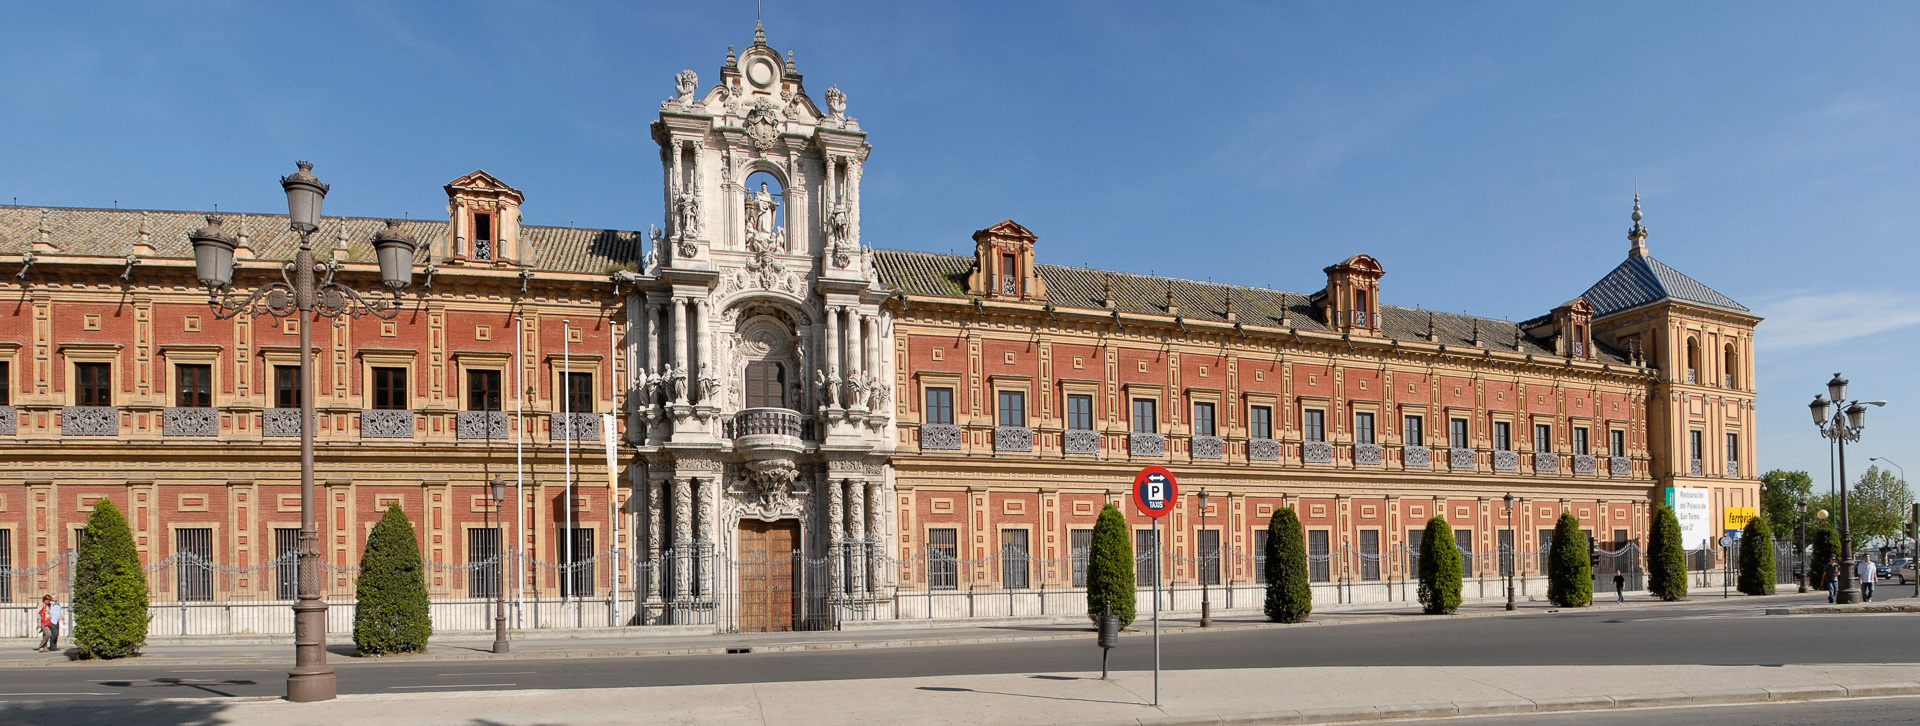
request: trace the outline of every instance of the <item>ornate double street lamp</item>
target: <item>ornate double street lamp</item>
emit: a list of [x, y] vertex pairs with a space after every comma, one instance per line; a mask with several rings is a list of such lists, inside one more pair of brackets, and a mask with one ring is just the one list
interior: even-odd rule
[[1515, 546], [1517, 542], [1514, 535], [1512, 510], [1513, 496], [1511, 492], [1507, 492], [1503, 497], [1508, 527], [1509, 543], [1504, 554], [1506, 558], [1505, 564], [1507, 585], [1507, 600], [1505, 609], [1509, 611], [1515, 610], [1515, 598], [1514, 575], [1517, 568], [1517, 554]]
[[243, 314], [298, 319], [301, 459], [301, 523], [298, 556], [298, 600], [293, 606], [297, 662], [289, 672], [286, 697], [295, 703], [328, 700], [337, 696], [336, 675], [326, 661], [326, 604], [321, 597], [321, 577], [315, 513], [314, 438], [315, 422], [311, 324], [318, 319], [369, 314], [391, 320], [402, 310], [400, 291], [410, 286], [411, 266], [417, 243], [392, 220], [372, 240], [384, 286], [391, 292], [391, 299], [364, 295], [333, 280], [340, 267], [336, 260], [317, 264], [310, 245], [310, 235], [318, 229], [322, 200], [330, 188], [311, 174], [312, 164], [301, 160], [295, 173], [280, 180], [288, 201], [290, 227], [301, 235], [295, 258], [281, 267], [282, 280], [268, 283], [247, 294], [232, 291], [236, 240], [224, 231], [221, 218], [209, 215], [207, 226], [188, 235], [194, 250], [199, 281], [208, 288], [210, 308], [221, 320]]
[[1839, 590], [1837, 602], [1844, 604], [1859, 603], [1860, 591], [1854, 579], [1853, 544], [1851, 537], [1845, 461], [1845, 443], [1859, 441], [1865, 422], [1866, 405], [1884, 406], [1887, 401], [1846, 400], [1848, 382], [1839, 372], [1827, 383], [1828, 394], [1824, 396], [1817, 394], [1809, 406], [1814, 423], [1822, 436], [1833, 441], [1838, 448], [1838, 484], [1840, 496], [1839, 522], [1842, 555], [1848, 559], [1839, 569]]
[[1805, 521], [1807, 504], [1806, 500], [1802, 499], [1795, 502], [1796, 516], [1796, 526], [1795, 545], [1797, 561], [1799, 565], [1796, 574], [1798, 592], [1803, 594], [1807, 592], [1807, 576], [1805, 560], [1805, 555], [1807, 544], [1805, 538]]
[[[1211, 627], [1209, 587], [1210, 580], [1213, 576], [1212, 551], [1204, 548], [1200, 551], [1201, 561], [1200, 577], [1203, 593], [1201, 620], [1201, 627]], [[1209, 494], [1203, 487], [1198, 494], [1201, 519], [1201, 532], [1207, 531], [1207, 510], [1209, 498]]]

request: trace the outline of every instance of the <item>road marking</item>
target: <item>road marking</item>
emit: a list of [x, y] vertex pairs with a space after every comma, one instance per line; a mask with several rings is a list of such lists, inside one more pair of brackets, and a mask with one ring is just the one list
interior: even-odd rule
[[476, 672], [454, 673], [449, 673], [435, 674], [440, 677], [478, 675], [512, 675], [533, 674], [538, 673], [533, 671], [523, 671], [521, 672]]
[[193, 670], [179, 670], [170, 672], [183, 673], [240, 673], [263, 672], [283, 672], [275, 669], [197, 669]]
[[497, 683], [493, 684], [462, 684], [428, 685], [397, 686], [389, 687], [391, 690], [406, 689], [428, 689], [451, 688], [475, 688], [498, 687], [512, 687], [518, 685], [510, 683]]
[[95, 692], [47, 692], [43, 693], [0, 693], [0, 697], [33, 696], [94, 696], [115, 695], [111, 693]]

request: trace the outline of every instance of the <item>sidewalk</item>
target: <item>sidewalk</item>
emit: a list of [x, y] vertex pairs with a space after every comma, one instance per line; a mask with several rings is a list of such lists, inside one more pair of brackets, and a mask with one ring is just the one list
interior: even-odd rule
[[[1064, 639], [1092, 639], [1091, 623], [1081, 616], [970, 621], [850, 623], [840, 631], [739, 634], [713, 634], [709, 626], [659, 626], [610, 629], [518, 631], [511, 633], [511, 653], [493, 655], [491, 631], [435, 634], [426, 653], [383, 657], [382, 662], [626, 657], [724, 654], [744, 650], [763, 652], [1000, 643]], [[138, 663], [172, 665], [285, 664], [292, 660], [291, 638], [214, 637], [150, 641]], [[1307, 624], [1274, 625], [1253, 609], [1218, 613], [1209, 632], [1239, 629], [1331, 626], [1404, 620], [1434, 620], [1412, 602], [1319, 608]], [[1643, 594], [1624, 603], [1597, 602], [1592, 609], [1664, 607], [1717, 607], [1780, 608], [1817, 595], [1717, 598], [1704, 597], [1679, 603], [1664, 603]], [[23, 638], [0, 652], [0, 668], [35, 666], [89, 666], [59, 654], [37, 654]], [[1556, 611], [1544, 602], [1520, 602], [1512, 614], [1504, 610], [1504, 601], [1479, 601], [1463, 605], [1454, 617], [1488, 617]], [[1201, 631], [1196, 614], [1182, 612], [1178, 618], [1162, 616], [1162, 634], [1172, 636]], [[329, 650], [337, 662], [358, 659], [348, 633], [330, 633]], [[1151, 613], [1141, 612], [1128, 630], [1142, 632], [1151, 629]]]
[[1096, 673], [1057, 673], [576, 690], [450, 692], [400, 695], [348, 695], [327, 703], [297, 704], [265, 699], [180, 699], [139, 703], [24, 706], [0, 709], [0, 723], [122, 724], [131, 719], [149, 723], [328, 724], [337, 723], [430, 724], [779, 724], [797, 726], [859, 724], [1292, 724], [1348, 722], [1403, 718], [1890, 696], [1920, 694], [1920, 667], [1897, 665], [1743, 667], [1694, 666], [1418, 667], [1306, 668], [1169, 671], [1162, 675], [1162, 706], [1146, 705], [1153, 688], [1151, 672], [1122, 672], [1103, 682]]

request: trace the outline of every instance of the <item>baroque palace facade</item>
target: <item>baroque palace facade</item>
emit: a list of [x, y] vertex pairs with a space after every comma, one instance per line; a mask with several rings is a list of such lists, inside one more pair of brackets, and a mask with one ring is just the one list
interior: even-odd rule
[[[813, 100], [795, 67], [756, 32], [755, 43], [727, 57], [711, 87], [684, 70], [651, 129], [661, 151], [666, 220], [646, 233], [522, 225], [523, 193], [481, 170], [447, 183], [448, 219], [398, 223], [422, 244], [401, 316], [315, 322], [321, 528], [325, 559], [350, 566], [388, 501], [409, 512], [430, 561], [458, 565], [518, 549], [526, 562], [619, 561], [566, 583], [556, 569], [522, 564], [509, 578], [516, 600], [599, 594], [616, 622], [780, 629], [821, 617], [944, 617], [906, 593], [981, 589], [1072, 593], [1084, 575], [1074, 562], [1103, 503], [1122, 503], [1144, 553], [1150, 525], [1125, 504], [1134, 471], [1158, 463], [1180, 476], [1183, 495], [1168, 523], [1167, 580], [1249, 586], [1266, 521], [1279, 506], [1300, 512], [1326, 598], [1368, 598], [1372, 584], [1398, 581], [1427, 517], [1445, 514], [1469, 552], [1536, 551], [1561, 513], [1571, 510], [1604, 547], [1643, 542], [1652, 506], [1669, 486], [1709, 488], [1714, 509], [1758, 505], [1753, 442], [1753, 313], [1649, 256], [1636, 199], [1628, 258], [1581, 295], [1521, 324], [1385, 305], [1385, 266], [1365, 253], [1330, 263], [1324, 288], [1297, 293], [1040, 264], [1036, 234], [1009, 219], [975, 233], [972, 257], [871, 248], [862, 241], [860, 183], [870, 146], [837, 87]], [[274, 279], [296, 240], [280, 215], [0, 207], [0, 293], [0, 566], [21, 573], [74, 548], [92, 503], [110, 497], [129, 515], [143, 559], [155, 563], [182, 553], [244, 570], [283, 557], [298, 519], [296, 320], [215, 316], [197, 282], [187, 234], [224, 234], [236, 241], [238, 288]], [[373, 285], [372, 218], [328, 218], [315, 236], [343, 279]], [[225, 583], [207, 600], [285, 597], [265, 576]], [[436, 594], [485, 595], [458, 582], [472, 573], [432, 569]], [[46, 575], [10, 579], [8, 598], [57, 585]], [[161, 582], [155, 600], [196, 599], [188, 584]], [[515, 493], [498, 507], [484, 489], [497, 476]]]

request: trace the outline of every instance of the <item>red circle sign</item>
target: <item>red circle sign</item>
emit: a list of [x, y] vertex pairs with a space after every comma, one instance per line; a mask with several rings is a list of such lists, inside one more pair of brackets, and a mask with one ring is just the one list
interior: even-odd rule
[[1135, 502], [1141, 513], [1152, 518], [1159, 518], [1169, 513], [1173, 508], [1178, 496], [1177, 483], [1173, 474], [1164, 467], [1155, 465], [1144, 468], [1136, 476], [1134, 483], [1134, 492]]

